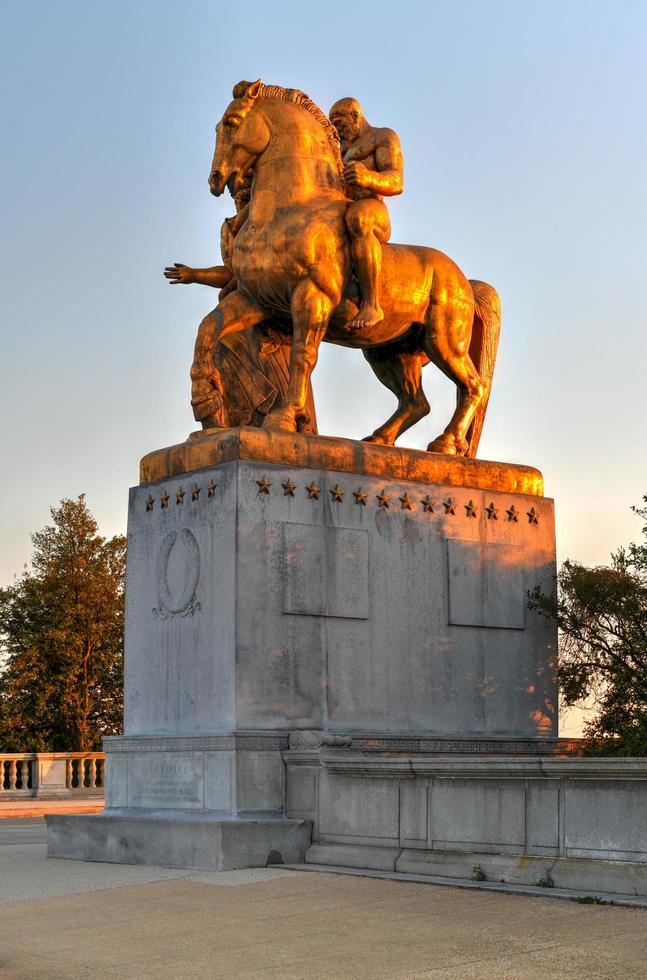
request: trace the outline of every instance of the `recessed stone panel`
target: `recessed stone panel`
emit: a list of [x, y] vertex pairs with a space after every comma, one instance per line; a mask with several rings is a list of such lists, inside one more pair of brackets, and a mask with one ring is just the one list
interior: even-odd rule
[[129, 761], [129, 806], [157, 808], [188, 809], [203, 807], [203, 753], [159, 753], [151, 752], [132, 755]]
[[204, 803], [206, 809], [229, 811], [233, 809], [234, 803], [234, 775], [232, 771], [234, 767], [235, 756], [233, 752], [204, 752], [204, 792], [205, 796]]
[[525, 621], [526, 588], [525, 577], [525, 548], [521, 545], [477, 541], [472, 542], [449, 539], [447, 543], [449, 594], [449, 625], [461, 626], [488, 627], [511, 629], [524, 629]]
[[283, 523], [283, 611], [288, 614], [367, 619], [369, 614], [368, 581], [368, 535], [367, 530], [315, 525]]
[[495, 848], [504, 852], [511, 849], [522, 850], [525, 842], [525, 786], [522, 780], [485, 779], [437, 778], [432, 781], [431, 794], [431, 836], [436, 847], [451, 849], [485, 851]]
[[344, 841], [362, 840], [367, 843], [397, 843], [399, 835], [399, 787], [396, 780], [382, 779], [347, 778], [323, 772], [320, 785], [322, 785], [319, 817], [320, 839]]
[[408, 780], [400, 782], [400, 839], [403, 846], [420, 846], [427, 841], [428, 802], [428, 785], [426, 781], [420, 780]]
[[316, 807], [316, 787], [317, 771], [303, 768], [294, 767], [288, 770], [287, 779], [286, 811], [288, 814], [310, 812], [314, 811]]
[[109, 756], [110, 763], [106, 768], [106, 783], [105, 794], [106, 806], [113, 807], [124, 807], [128, 805], [128, 755], [115, 753]]
[[647, 860], [646, 806], [647, 794], [644, 780], [591, 780], [573, 780], [566, 782], [565, 825], [565, 839], [566, 855], [570, 857], [596, 857], [600, 855], [617, 860]]
[[556, 780], [529, 780], [527, 784], [526, 828], [527, 846], [531, 854], [535, 852], [540, 853], [551, 849], [556, 854], [559, 848], [559, 804], [560, 786]]

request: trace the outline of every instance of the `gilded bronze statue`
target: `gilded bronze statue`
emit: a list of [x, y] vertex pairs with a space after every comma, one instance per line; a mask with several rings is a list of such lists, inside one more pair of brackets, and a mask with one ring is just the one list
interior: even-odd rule
[[[450, 258], [434, 248], [387, 243], [391, 231], [383, 197], [400, 193], [404, 177], [399, 140], [393, 131], [369, 126], [356, 99], [343, 99], [331, 108], [332, 121], [301, 91], [258, 82], [239, 82], [216, 130], [216, 144], [208, 185], [217, 197], [227, 188], [235, 199], [251, 181], [251, 192], [245, 215], [232, 236], [225, 274], [203, 269], [204, 282], [210, 273], [214, 285], [224, 285], [211, 327], [199, 337], [193, 369], [194, 411], [204, 424], [227, 424], [217, 412], [196, 412], [196, 383], [206, 381], [222, 344], [237, 334], [252, 335], [270, 321], [291, 336], [288, 384], [263, 415], [263, 426], [292, 432], [304, 426], [310, 415], [310, 381], [322, 340], [362, 351], [377, 376], [398, 397], [397, 411], [366, 440], [387, 445], [431, 411], [421, 386], [422, 367], [431, 361], [457, 385], [457, 406], [445, 431], [428, 445], [429, 452], [476, 456], [491, 385], [500, 328], [500, 302], [494, 287], [467, 278]], [[181, 266], [169, 272], [182, 282]]]
[[[192, 405], [195, 419], [205, 428], [261, 425], [277, 399], [285, 396], [289, 379], [291, 341], [286, 323], [266, 321], [255, 330], [232, 334], [217, 340], [217, 320], [215, 309], [203, 319], [198, 329], [191, 372], [192, 384]], [[223, 265], [204, 268], [193, 268], [177, 262], [163, 271], [170, 284], [200, 284], [219, 288], [220, 301], [238, 287], [231, 268], [234, 240], [238, 231], [247, 219], [251, 187], [251, 174], [234, 198], [236, 216], [224, 220], [221, 230], [220, 243]], [[317, 433], [313, 392], [309, 385], [306, 412], [300, 422], [300, 431]]]

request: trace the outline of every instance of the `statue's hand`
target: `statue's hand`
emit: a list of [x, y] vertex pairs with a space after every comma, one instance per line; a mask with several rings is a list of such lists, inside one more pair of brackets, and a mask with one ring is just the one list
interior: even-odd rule
[[343, 176], [346, 182], [350, 185], [356, 187], [361, 187], [366, 188], [371, 186], [372, 175], [371, 172], [365, 165], [358, 161], [353, 161], [345, 165]]
[[194, 282], [193, 269], [181, 263], [174, 263], [173, 266], [166, 267], [163, 274], [170, 282], [170, 284], [188, 284]]

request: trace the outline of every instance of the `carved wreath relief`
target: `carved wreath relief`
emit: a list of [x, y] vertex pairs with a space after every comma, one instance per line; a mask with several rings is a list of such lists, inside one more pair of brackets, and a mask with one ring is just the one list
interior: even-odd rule
[[174, 530], [168, 533], [160, 544], [157, 560], [158, 604], [152, 611], [155, 616], [163, 619], [192, 616], [200, 610], [200, 603], [196, 601], [195, 597], [200, 575], [200, 553], [197, 540], [189, 529], [184, 528], [179, 531]]

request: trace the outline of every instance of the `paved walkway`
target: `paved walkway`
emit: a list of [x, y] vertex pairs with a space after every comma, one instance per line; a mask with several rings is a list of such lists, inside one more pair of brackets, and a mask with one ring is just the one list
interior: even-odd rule
[[49, 813], [95, 813], [102, 812], [104, 808], [104, 800], [95, 798], [85, 799], [59, 800], [50, 801], [34, 799], [12, 800], [13, 801], [0, 800], [0, 820], [8, 819], [13, 820], [19, 818], [37, 818]]
[[266, 869], [219, 873], [122, 866], [45, 859], [42, 821], [3, 822], [0, 835], [0, 977], [5, 980], [58, 980], [77, 978], [236, 980], [283, 980], [412, 978], [487, 978], [552, 980], [558, 978], [647, 978], [647, 910], [583, 905], [570, 902], [366, 878]]

